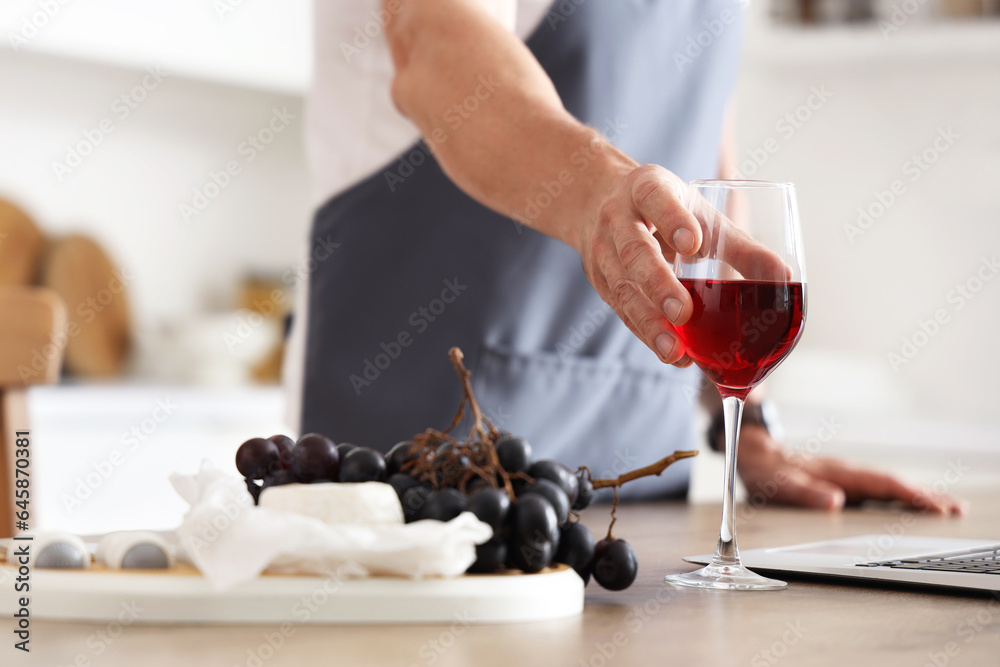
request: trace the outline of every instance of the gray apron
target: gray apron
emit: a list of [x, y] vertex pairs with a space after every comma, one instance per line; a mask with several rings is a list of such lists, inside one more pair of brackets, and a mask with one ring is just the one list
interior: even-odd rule
[[[554, 458], [572, 467], [587, 463], [597, 477], [616, 475], [695, 444], [693, 428], [700, 372], [666, 366], [619, 321], [588, 283], [575, 250], [480, 206], [452, 184], [421, 141], [379, 172], [336, 195], [316, 213], [310, 238], [313, 245], [341, 244], [310, 276], [302, 429], [382, 450], [429, 427], [447, 427], [461, 398], [460, 387], [446, 354], [452, 345], [463, 348], [483, 410], [499, 428], [528, 438], [537, 458]], [[568, 111], [601, 131], [638, 162], [662, 164], [685, 180], [716, 176], [724, 111], [735, 77], [742, 34], [742, 11], [734, 0], [559, 0], [526, 43], [552, 79]], [[675, 496], [687, 490], [687, 461], [673, 466], [662, 478], [647, 478], [624, 487], [623, 497]]]

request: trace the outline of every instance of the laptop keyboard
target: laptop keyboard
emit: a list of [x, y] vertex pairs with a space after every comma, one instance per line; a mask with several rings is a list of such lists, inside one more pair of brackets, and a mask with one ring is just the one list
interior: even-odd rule
[[950, 555], [939, 555], [934, 557], [902, 559], [864, 563], [857, 563], [858, 567], [887, 567], [896, 569], [924, 570], [992, 574], [1000, 574], [1000, 548], [973, 552], [963, 552]]

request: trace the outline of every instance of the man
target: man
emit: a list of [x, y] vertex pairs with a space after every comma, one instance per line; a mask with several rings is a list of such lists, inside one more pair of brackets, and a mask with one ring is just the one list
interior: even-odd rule
[[[310, 276], [292, 343], [292, 368], [305, 370], [291, 385], [302, 390], [301, 428], [384, 450], [424, 428], [447, 426], [461, 394], [445, 353], [454, 344], [464, 349], [482, 405], [498, 427], [529, 438], [539, 456], [590, 466], [599, 476], [643, 465], [692, 442], [699, 377], [670, 328], [691, 316], [691, 300], [669, 268], [674, 253], [695, 254], [701, 243], [701, 228], [682, 204], [686, 180], [728, 173], [719, 156], [732, 152], [720, 139], [741, 43], [742, 3], [729, 0], [536, 0], [357, 0], [345, 3], [323, 0], [316, 4], [317, 54], [308, 143], [321, 205], [314, 221], [311, 243], [334, 249]], [[891, 478], [830, 460], [799, 460], [778, 446], [751, 409], [742, 433], [739, 470], [748, 487], [783, 478], [773, 500], [831, 509], [865, 498], [897, 499], [945, 514], [959, 506]], [[638, 480], [623, 489], [633, 496], [673, 496], [686, 491], [687, 468], [678, 464], [661, 477]]]

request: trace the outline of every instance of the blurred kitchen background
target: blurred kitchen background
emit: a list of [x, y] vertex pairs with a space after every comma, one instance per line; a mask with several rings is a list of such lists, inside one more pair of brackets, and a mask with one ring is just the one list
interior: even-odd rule
[[[303, 95], [311, 75], [310, 1], [164, 0], [7, 0], [0, 8], [0, 197], [18, 205], [51, 243], [79, 234], [95, 242], [74, 265], [87, 266], [103, 253], [124, 279], [128, 298], [115, 300], [122, 337], [95, 365], [93, 348], [75, 351], [77, 375], [57, 386], [32, 388], [28, 401], [35, 438], [36, 506], [42, 525], [87, 532], [119, 527], [170, 527], [185, 509], [165, 480], [172, 470], [194, 471], [203, 456], [227, 467], [242, 439], [285, 430], [277, 377], [284, 321], [294, 284], [304, 273], [305, 236], [312, 207], [303, 149]], [[940, 474], [956, 457], [998, 470], [1000, 432], [995, 383], [1000, 374], [1000, 279], [994, 280], [1000, 239], [1000, 0], [756, 0], [749, 4], [747, 46], [736, 98], [739, 171], [746, 178], [794, 181], [798, 186], [809, 273], [809, 311], [805, 337], [767, 387], [782, 409], [789, 443], [825, 455], [845, 455], [912, 475], [931, 485], [941, 477], [907, 467], [914, 457], [928, 458]], [[719, 493], [715, 471], [695, 479], [695, 498]], [[48, 283], [73, 295], [72, 274]], [[966, 485], [984, 468], [962, 474]]]

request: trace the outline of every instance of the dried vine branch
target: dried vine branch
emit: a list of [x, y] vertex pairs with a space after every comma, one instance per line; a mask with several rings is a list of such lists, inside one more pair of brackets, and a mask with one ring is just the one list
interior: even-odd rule
[[616, 488], [630, 481], [644, 477], [651, 476], [659, 476], [669, 466], [679, 460], [696, 456], [699, 452], [696, 450], [686, 450], [682, 451], [676, 451], [672, 454], [650, 465], [628, 472], [624, 473], [616, 478], [598, 479], [591, 479], [594, 489], [598, 489], [612, 487]]

